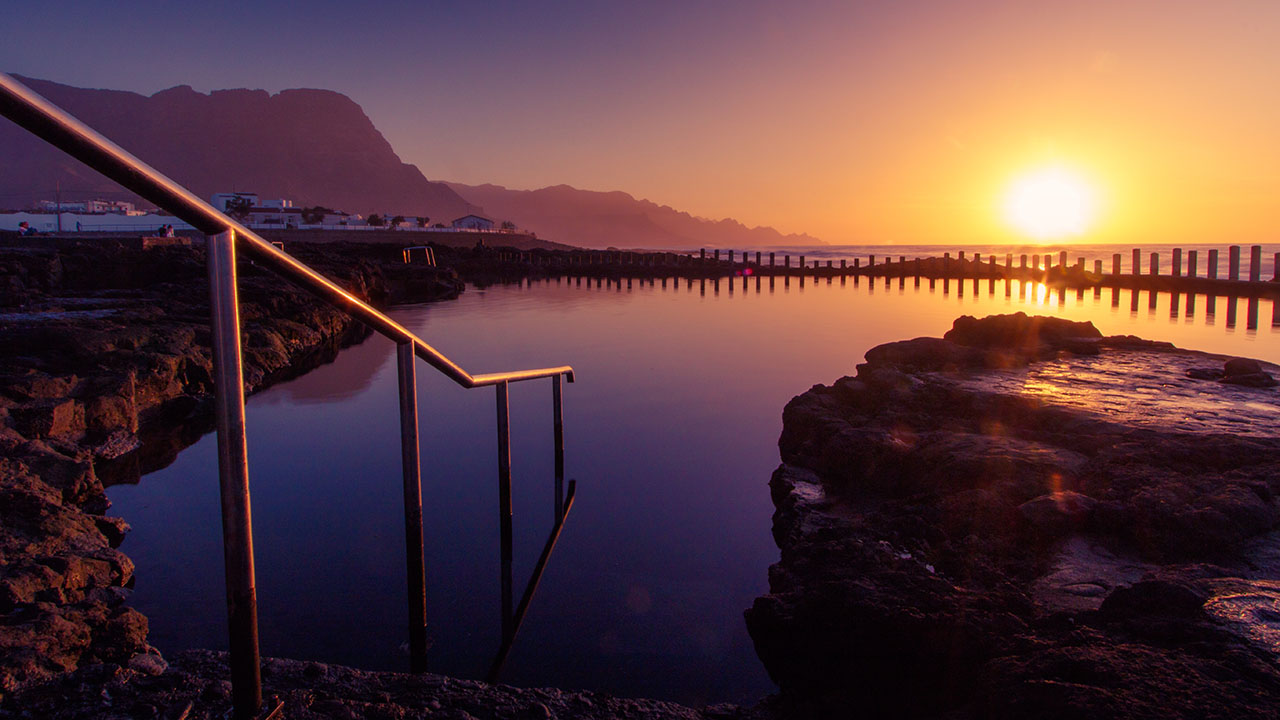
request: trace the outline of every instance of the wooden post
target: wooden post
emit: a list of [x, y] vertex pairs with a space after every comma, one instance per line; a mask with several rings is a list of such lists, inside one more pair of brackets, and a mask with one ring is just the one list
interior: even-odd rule
[[1153, 251], [1150, 255], [1150, 275], [1155, 276], [1159, 276], [1159, 254]]
[[1026, 270], [1028, 257], [1027, 254], [1020, 254], [1020, 270]]
[[1102, 260], [1098, 259], [1094, 263], [1094, 274], [1100, 276], [1102, 275], [1103, 269], [1103, 264]]
[[734, 265], [734, 255], [735, 251], [731, 249], [732, 250], [728, 250], [728, 261], [730, 265]]
[[1250, 267], [1249, 280], [1252, 282], [1259, 282], [1261, 279], [1261, 245], [1255, 245], [1251, 247], [1250, 258]]
[[717, 264], [718, 263], [720, 259], [720, 251], [721, 250], [718, 249], [714, 250], [714, 260]]
[[1171, 273], [1173, 277], [1181, 277], [1182, 273], [1182, 252], [1180, 248], [1176, 248], [1172, 250]]
[[799, 261], [798, 266], [802, 272], [805, 268], [805, 258], [803, 255], [799, 257]]
[[1228, 279], [1234, 281], [1239, 280], [1240, 258], [1241, 253], [1239, 246], [1234, 245], [1229, 247]]
[[759, 250], [756, 253], [756, 265], [759, 266], [763, 263], [761, 263], [762, 258], [762, 254]]
[[845, 270], [847, 268], [846, 259], [841, 259], [840, 264], [841, 262], [840, 266], [841, 270]]
[[1067, 263], [1068, 257], [1067, 251], [1061, 251], [1059, 257], [1059, 264], [1060, 270], [1065, 271], [1067, 267]]
[[1141, 255], [1139, 247], [1132, 250], [1132, 259], [1131, 274], [1136, 277], [1141, 274]]
[[775, 267], [775, 253], [770, 251], [769, 256], [769, 267]]
[[[1280, 282], [1280, 252], [1274, 253], [1273, 262], [1273, 281]], [[1278, 308], [1280, 308], [1280, 302], [1273, 301], [1273, 313]]]
[[1219, 259], [1219, 251], [1216, 249], [1210, 249], [1207, 260], [1206, 275], [1208, 279], [1217, 279], [1218, 275]]
[[[1198, 276], [1197, 250], [1189, 250], [1187, 256], [1187, 277], [1194, 278]], [[1191, 312], [1194, 305], [1194, 301], [1189, 299], [1188, 306], [1188, 311]]]
[[705, 248], [701, 249], [700, 250], [700, 261], [701, 263], [705, 263], [706, 259], [706, 252]]
[[784, 259], [784, 269], [789, 270], [790, 264], [790, 256], [785, 254]]
[[1121, 253], [1114, 253], [1112, 260], [1112, 276], [1118, 276], [1121, 274]]

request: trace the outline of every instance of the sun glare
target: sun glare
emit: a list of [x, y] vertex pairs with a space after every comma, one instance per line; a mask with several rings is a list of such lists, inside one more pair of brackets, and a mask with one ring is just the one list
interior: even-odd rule
[[1004, 218], [1011, 226], [1033, 239], [1044, 241], [1082, 235], [1093, 225], [1097, 212], [1097, 198], [1091, 184], [1079, 174], [1065, 168], [1054, 166], [1034, 170], [1018, 177], [1011, 183], [1004, 197]]

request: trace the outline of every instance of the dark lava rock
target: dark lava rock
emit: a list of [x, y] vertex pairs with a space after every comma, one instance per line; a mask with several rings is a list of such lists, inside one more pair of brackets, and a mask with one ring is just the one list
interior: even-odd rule
[[1225, 362], [1223, 370], [1224, 374], [1228, 377], [1244, 375], [1250, 375], [1263, 373], [1262, 367], [1258, 361], [1247, 358], [1233, 358]]
[[1258, 361], [1246, 358], [1232, 358], [1225, 362], [1223, 371], [1220, 375], [1220, 382], [1247, 387], [1260, 388], [1266, 388], [1273, 387], [1279, 384], [1271, 375], [1266, 372]]
[[944, 335], [945, 340], [964, 346], [987, 348], [1031, 349], [1044, 345], [1053, 347], [1078, 346], [1080, 341], [1101, 338], [1102, 334], [1089, 321], [1075, 322], [1053, 317], [1029, 316], [1022, 312], [979, 319], [972, 316], [962, 316], [954, 321], [953, 328]]
[[1107, 597], [1102, 604], [1100, 610], [1104, 615], [1120, 618], [1153, 615], [1200, 619], [1205, 616], [1204, 605], [1209, 598], [1207, 593], [1200, 592], [1188, 584], [1158, 580], [1148, 580], [1136, 583], [1131, 586], [1118, 588]]
[[[1022, 315], [959, 319], [946, 339], [923, 338], [873, 348], [855, 377], [812, 389], [787, 403], [779, 446], [783, 464], [770, 480], [781, 561], [769, 569], [770, 589], [745, 614], [757, 652], [781, 691], [777, 706], [794, 717], [1063, 718], [1280, 717], [1280, 668], [1266, 628], [1235, 620], [1245, 611], [1205, 611], [1256, 597], [1261, 619], [1280, 566], [1256, 548], [1280, 544], [1280, 429], [1273, 423], [1280, 399], [1225, 385], [1206, 386], [1187, 379], [1188, 370], [1225, 360], [1135, 338], [1101, 338], [1092, 325]], [[1134, 394], [1135, 385], [1160, 388], [1158, 393]]]
[[1085, 495], [1070, 491], [1060, 491], [1037, 497], [1018, 506], [1018, 510], [1022, 517], [1039, 532], [1051, 536], [1061, 535], [1073, 530], [1083, 529], [1097, 507], [1097, 501]]
[[[364, 671], [338, 666], [269, 658], [263, 658], [264, 712], [279, 707], [278, 720], [441, 718], [447, 720], [558, 718], [564, 720], [758, 720], [769, 717], [763, 710], [745, 710], [731, 706], [714, 706], [698, 710], [663, 701], [619, 698], [600, 693], [518, 688], [454, 679], [439, 675]], [[225, 653], [196, 650], [178, 654], [168, 663], [153, 651], [136, 656], [127, 664], [92, 665], [40, 685], [31, 686], [6, 698], [0, 708], [3, 717], [23, 717], [53, 720], [97, 720], [101, 718], [183, 718], [187, 720], [212, 720], [230, 717], [229, 670]]]
[[1227, 375], [1221, 379], [1221, 382], [1234, 385], [1257, 388], [1267, 388], [1276, 386], [1278, 383], [1271, 375], [1261, 372], [1243, 374]]

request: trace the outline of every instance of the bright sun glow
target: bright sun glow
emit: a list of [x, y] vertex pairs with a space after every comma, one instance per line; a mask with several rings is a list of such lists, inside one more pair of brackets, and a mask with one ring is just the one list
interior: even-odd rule
[[1005, 194], [1003, 209], [1005, 220], [1015, 228], [1030, 237], [1042, 241], [1082, 235], [1093, 225], [1097, 212], [1097, 199], [1091, 184], [1080, 175], [1065, 168], [1055, 166], [1034, 170], [1015, 179]]

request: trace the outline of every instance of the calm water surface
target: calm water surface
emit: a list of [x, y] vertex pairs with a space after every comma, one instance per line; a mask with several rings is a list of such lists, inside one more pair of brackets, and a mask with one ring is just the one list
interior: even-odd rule
[[[767, 567], [778, 558], [770, 533], [769, 475], [776, 465], [783, 404], [811, 386], [851, 374], [867, 349], [882, 342], [945, 332], [956, 316], [1023, 310], [1091, 320], [1106, 334], [1131, 333], [1192, 348], [1280, 361], [1280, 335], [1272, 303], [1215, 298], [1180, 296], [1132, 297], [1129, 291], [1058, 295], [1030, 285], [1005, 297], [1003, 284], [904, 284], [750, 280], [746, 282], [608, 285], [566, 280], [468, 290], [458, 301], [397, 309], [392, 315], [473, 373], [571, 363], [579, 381], [564, 388], [568, 477], [578, 480], [577, 500], [502, 678], [511, 684], [591, 689], [687, 702], [752, 701], [773, 690], [746, 633], [741, 611], [767, 589]], [[375, 336], [306, 376], [255, 395], [247, 405], [263, 653], [380, 669], [407, 669], [403, 537], [394, 346]], [[432, 670], [480, 678], [498, 648], [500, 611], [494, 392], [460, 389], [418, 363]], [[116, 512], [134, 526], [122, 549], [138, 563], [134, 605], [151, 619], [152, 642], [165, 651], [226, 645], [214, 437], [206, 436], [167, 468], [109, 492]], [[552, 524], [551, 382], [538, 380], [511, 386], [517, 599]]]

